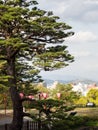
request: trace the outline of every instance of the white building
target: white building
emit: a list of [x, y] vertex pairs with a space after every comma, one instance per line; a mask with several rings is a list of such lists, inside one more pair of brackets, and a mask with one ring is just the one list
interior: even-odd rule
[[73, 91], [81, 92], [81, 94], [85, 96], [87, 94], [88, 90], [87, 87], [89, 86], [87, 84], [77, 83], [79, 84], [75, 84], [71, 85], [73, 86]]
[[86, 96], [86, 95], [90, 89], [98, 89], [98, 86], [95, 84], [88, 84], [90, 85], [82, 83], [77, 83], [79, 84], [72, 84], [74, 92], [75, 91], [81, 92], [82, 95]]

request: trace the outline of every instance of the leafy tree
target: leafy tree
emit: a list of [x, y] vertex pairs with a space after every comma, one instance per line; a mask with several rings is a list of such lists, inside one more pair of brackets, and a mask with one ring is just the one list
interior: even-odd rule
[[98, 99], [98, 89], [90, 89], [88, 93], [87, 92], [87, 97], [90, 98], [94, 99], [92, 100], [96, 100], [97, 97]]
[[[8, 80], [8, 84], [12, 101], [13, 107], [13, 118], [10, 130], [21, 130], [22, 127], [23, 117], [29, 115], [28, 113], [23, 113], [23, 107], [22, 103], [27, 100], [33, 101], [32, 100], [26, 97], [22, 98], [19, 94], [20, 82], [26, 82], [24, 81], [30, 82], [35, 79], [37, 82], [40, 77], [38, 77], [37, 73], [30, 73], [32, 69], [33, 71], [37, 69], [36, 68], [44, 69], [46, 71], [58, 69], [66, 66], [71, 62], [73, 61], [73, 56], [71, 56], [67, 50], [66, 51], [67, 46], [63, 46], [63, 42], [65, 38], [74, 34], [73, 32], [67, 32], [68, 29], [71, 29], [71, 27], [65, 23], [60, 22], [56, 21], [60, 19], [58, 18], [60, 17], [54, 16], [52, 12], [48, 12], [40, 9], [35, 5], [39, 4], [34, 0], [0, 0], [0, 75], [5, 77], [4, 78], [2, 81], [3, 84], [5, 78]], [[5, 62], [2, 66], [1, 68], [1, 65], [4, 61]], [[6, 69], [2, 69], [3, 66]], [[31, 64], [30, 60], [31, 62], [32, 60], [32, 66]], [[48, 46], [46, 45], [49, 44]]]
[[38, 83], [36, 87], [36, 89], [37, 89], [39, 93], [47, 93], [48, 95], [49, 91], [48, 88], [46, 86], [45, 87], [43, 83]]
[[84, 96], [83, 97], [82, 95], [76, 103], [77, 105], [81, 107], [82, 106], [86, 106], [87, 102], [88, 102], [88, 98]]
[[94, 102], [97, 106], [98, 102], [97, 100], [98, 98], [98, 89], [90, 89], [87, 94], [87, 97], [89, 102]]
[[57, 93], [60, 93], [61, 95], [60, 99], [64, 101], [66, 101], [64, 102], [68, 105], [74, 105], [77, 100], [79, 99], [80, 95], [79, 93], [73, 91], [72, 89], [72, 85], [70, 84], [66, 84], [58, 83], [55, 89], [52, 90], [52, 97], [53, 95], [55, 99], [59, 98], [57, 97]]
[[98, 89], [90, 89], [87, 94], [86, 96], [81, 96], [77, 102], [76, 103], [77, 105], [82, 106], [87, 106], [85, 105], [89, 102], [92, 102], [96, 104], [97, 106], [98, 104]]
[[[8, 85], [8, 77], [9, 76], [5, 75], [4, 70], [5, 70], [5, 66], [6, 62], [5, 61], [1, 61], [0, 64], [0, 104], [2, 108], [5, 108], [5, 111], [8, 104], [8, 99], [9, 101], [8, 97], [9, 93], [8, 95], [8, 88], [9, 90]], [[6, 115], [6, 112], [5, 113]]]

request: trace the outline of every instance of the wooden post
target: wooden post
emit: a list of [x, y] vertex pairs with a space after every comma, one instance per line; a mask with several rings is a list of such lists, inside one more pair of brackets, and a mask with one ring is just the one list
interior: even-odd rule
[[7, 126], [9, 125], [5, 124], [5, 130], [7, 130]]
[[27, 130], [29, 130], [29, 121], [27, 121]]

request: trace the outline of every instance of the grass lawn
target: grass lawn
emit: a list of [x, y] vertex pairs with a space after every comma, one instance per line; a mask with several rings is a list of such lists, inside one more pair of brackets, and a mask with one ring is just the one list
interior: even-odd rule
[[88, 107], [84, 108], [76, 108], [75, 111], [77, 111], [77, 115], [84, 116], [85, 116], [98, 119], [98, 107], [94, 107], [90, 108], [91, 107]]
[[[94, 130], [92, 127], [97, 127], [98, 127], [98, 107], [94, 107], [90, 108], [91, 107], [87, 107], [83, 108], [75, 108], [77, 109], [73, 110], [77, 112], [76, 117], [77, 117], [76, 120], [73, 120], [75, 123], [76, 124], [74, 128], [72, 129], [75, 130], [83, 130], [80, 128], [84, 128], [87, 127], [87, 128], [87, 129], [85, 130], [89, 130], [93, 129], [91, 130]], [[9, 116], [10, 115], [11, 116], [12, 115], [12, 111], [7, 111], [7, 115], [5, 116]], [[0, 115], [1, 120], [3, 117], [5, 117], [4, 112], [3, 115], [1, 110]], [[36, 113], [36, 110], [32, 111], [35, 113]], [[30, 112], [32, 112], [31, 108], [29, 111]], [[90, 127], [92, 128], [91, 129], [89, 129], [88, 128], [89, 127]], [[72, 123], [71, 121], [70, 123]], [[96, 129], [97, 130], [98, 128]]]
[[[91, 127], [95, 126], [93, 127], [97, 126], [98, 127], [98, 107], [92, 107], [94, 108], [87, 107], [85, 108], [76, 108], [75, 111], [77, 111], [77, 116], [79, 116], [85, 119], [86, 116], [87, 118], [85, 122], [84, 126], [88, 126], [86, 127], [90, 126], [88, 127], [92, 126]], [[97, 128], [97, 129], [98, 129], [98, 128]]]

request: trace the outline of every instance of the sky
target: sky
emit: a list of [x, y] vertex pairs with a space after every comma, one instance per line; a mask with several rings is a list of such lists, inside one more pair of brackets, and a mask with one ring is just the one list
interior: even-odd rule
[[75, 62], [72, 63], [68, 66], [62, 69], [51, 72], [46, 72], [42, 71], [40, 74], [44, 79], [63, 80], [85, 79], [94, 80], [94, 81], [98, 81], [98, 38], [98, 0], [37, 0], [39, 4], [38, 6], [42, 9], [44, 9], [48, 11], [53, 11], [55, 16], [56, 15], [59, 16], [61, 21], [66, 23], [71, 26], [72, 26], [72, 31], [76, 32], [75, 33], [72, 37], [66, 38], [64, 44], [68, 46], [69, 53], [71, 53], [75, 58]]

